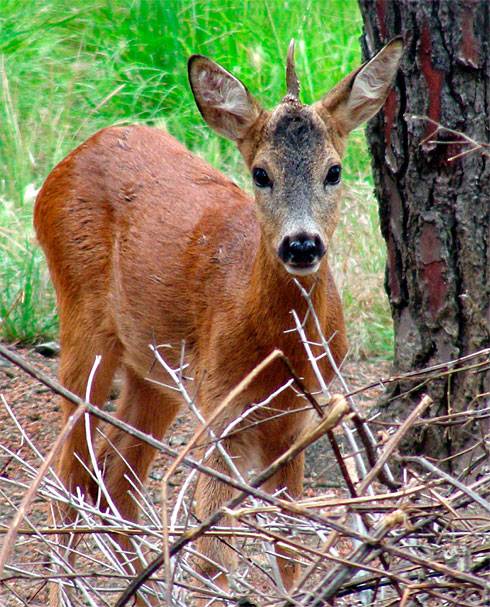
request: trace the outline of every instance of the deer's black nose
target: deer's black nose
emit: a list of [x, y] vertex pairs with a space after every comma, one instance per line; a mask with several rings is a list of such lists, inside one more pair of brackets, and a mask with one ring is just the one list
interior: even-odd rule
[[300, 268], [307, 268], [318, 263], [325, 253], [325, 247], [319, 235], [300, 233], [292, 236], [286, 236], [281, 243], [278, 250], [278, 254], [281, 260], [287, 265]]

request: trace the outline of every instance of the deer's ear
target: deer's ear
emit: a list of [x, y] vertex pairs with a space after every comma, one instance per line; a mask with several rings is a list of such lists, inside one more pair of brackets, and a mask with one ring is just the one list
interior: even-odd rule
[[218, 133], [234, 141], [239, 141], [243, 139], [247, 132], [257, 119], [261, 112], [260, 105], [255, 101], [246, 88], [238, 79], [214, 62], [205, 57], [198, 55], [194, 55], [189, 59], [188, 68], [189, 80], [196, 103], [205, 121]]
[[372, 117], [380, 110], [389, 92], [396, 74], [403, 51], [403, 46], [401, 38], [396, 38], [390, 42], [369, 61], [346, 77], [336, 86], [319, 102], [314, 106], [321, 116], [324, 111], [335, 120], [342, 132], [347, 133]]

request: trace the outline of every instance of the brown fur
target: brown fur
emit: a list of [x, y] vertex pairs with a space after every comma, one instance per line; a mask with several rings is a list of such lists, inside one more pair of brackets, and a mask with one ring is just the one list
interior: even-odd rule
[[[317, 387], [296, 332], [283, 332], [293, 326], [290, 310], [304, 316], [307, 304], [277, 255], [278, 234], [302, 204], [302, 217], [312, 215], [327, 243], [337, 223], [339, 190], [322, 193], [326, 159], [340, 159], [345, 137], [328, 105], [339, 106], [341, 99], [316, 109], [288, 102], [269, 115], [245, 92], [239, 120], [215, 107], [207, 108], [206, 91], [199, 98], [200, 109], [214, 127], [235, 139], [249, 167], [259, 158], [270, 165], [277, 176], [275, 195], [282, 190], [282, 205], [278, 210], [258, 191], [255, 202], [222, 174], [191, 153], [163, 131], [142, 126], [112, 127], [99, 132], [71, 153], [50, 174], [37, 198], [34, 220], [38, 238], [46, 254], [57, 295], [61, 328], [60, 379], [67, 388], [82, 396], [96, 354], [103, 355], [90, 398], [98, 407], [105, 403], [116, 368], [123, 368], [125, 381], [117, 416], [160, 440], [180, 408], [176, 393], [147, 381], [147, 377], [167, 383], [169, 379], [154, 362], [149, 343], [172, 345], [162, 352], [169, 364], [177, 366], [183, 341], [199, 405], [205, 417], [243, 377], [276, 347], [283, 351], [310, 390]], [[304, 412], [267, 420], [267, 413], [260, 414], [265, 422], [226, 441], [226, 447], [244, 474], [251, 458], [260, 467], [267, 466], [290, 445], [307, 421]], [[110, 446], [114, 444], [143, 481], [153, 458], [152, 448], [113, 428], [98, 458], [112, 497], [123, 515], [135, 520], [137, 510], [128, 495], [127, 467]], [[339, 297], [325, 257], [316, 273], [298, 279], [308, 289], [314, 286], [312, 298], [335, 360], [340, 364], [346, 352], [345, 328]], [[86, 462], [88, 458], [83, 425], [76, 428], [64, 447], [58, 471], [62, 480], [72, 489], [79, 486], [95, 497], [96, 488], [73, 454]], [[289, 379], [282, 365], [274, 364], [232, 404], [215, 426], [217, 433], [248, 406], [262, 400]], [[202, 519], [232, 496], [230, 488], [210, 478], [200, 477], [197, 492], [197, 513]], [[303, 459], [299, 457], [267, 484], [270, 491], [284, 487], [293, 500], [302, 493]], [[203, 540], [199, 548], [210, 558], [231, 567], [234, 554], [217, 540]], [[290, 411], [305, 404], [288, 389], [274, 400], [274, 409]], [[284, 113], [298, 111], [308, 124], [291, 139]], [[284, 583], [290, 587], [299, 571], [280, 558]], [[215, 452], [206, 464], [229, 474], [227, 466]], [[212, 63], [211, 86], [220, 85], [224, 70]], [[278, 179], [282, 162], [298, 174]], [[310, 153], [304, 135], [315, 132], [315, 144]], [[328, 382], [333, 372], [323, 358], [321, 367]], [[310, 318], [305, 330], [312, 339], [318, 338]], [[297, 162], [290, 150], [295, 141], [301, 143]], [[64, 421], [72, 411], [70, 403], [63, 401]], [[212, 576], [217, 571], [203, 562], [200, 569]], [[72, 512], [60, 512], [61, 520], [70, 521]], [[326, 197], [328, 209], [322, 209], [322, 196]], [[244, 87], [234, 79], [229, 87]], [[198, 58], [205, 70], [207, 60]]]

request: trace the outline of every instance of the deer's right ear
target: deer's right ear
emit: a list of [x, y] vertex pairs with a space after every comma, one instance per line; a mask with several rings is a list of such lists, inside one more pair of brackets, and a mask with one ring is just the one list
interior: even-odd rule
[[189, 59], [188, 66], [189, 81], [197, 105], [205, 121], [218, 133], [234, 141], [240, 141], [245, 137], [246, 133], [258, 118], [261, 112], [261, 106], [255, 101], [246, 88], [240, 81], [220, 66], [207, 58], [199, 55], [194, 55]]
[[335, 119], [341, 131], [346, 134], [376, 114], [381, 108], [390, 90], [398, 68], [403, 51], [403, 44], [401, 38], [395, 38], [384, 47], [369, 61], [346, 77], [336, 86], [319, 102], [314, 105], [320, 115], [324, 112]]

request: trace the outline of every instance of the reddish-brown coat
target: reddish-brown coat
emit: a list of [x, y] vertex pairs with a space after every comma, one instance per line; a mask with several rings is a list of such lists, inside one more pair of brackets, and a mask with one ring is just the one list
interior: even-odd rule
[[[264, 244], [252, 199], [216, 170], [191, 153], [163, 131], [142, 126], [103, 129], [79, 147], [55, 168], [40, 191], [35, 210], [35, 222], [38, 238], [45, 251], [58, 298], [62, 354], [60, 373], [63, 383], [82, 396], [96, 353], [104, 356], [91, 399], [100, 406], [105, 400], [113, 371], [122, 361], [133, 400], [138, 401], [145, 389], [147, 406], [137, 401], [129, 412], [129, 404], [117, 413], [140, 428], [160, 438], [178, 410], [175, 397], [166, 390], [158, 391], [140, 383], [148, 376], [168, 384], [169, 379], [154, 361], [148, 344], [171, 344], [161, 354], [174, 366], [178, 364], [182, 340], [186, 345], [186, 355], [198, 392], [198, 403], [207, 418], [226, 393], [274, 349], [281, 348], [310, 389], [317, 389], [297, 332], [284, 333], [294, 326], [291, 309], [303, 317], [307, 305], [289, 273]], [[268, 464], [287, 447], [305, 424], [305, 413], [280, 417], [245, 433], [228, 447], [244, 470], [252, 448], [258, 466]], [[314, 303], [335, 358], [339, 364], [346, 352], [345, 330], [340, 300], [326, 260], [316, 275], [299, 279], [309, 289], [315, 282]], [[222, 429], [249, 405], [266, 397], [288, 380], [285, 368], [276, 362], [224, 413], [215, 430]], [[85, 457], [84, 432], [81, 427], [63, 452], [60, 474], [69, 485], [82, 484], [92, 493], [96, 492], [80, 465], [69, 456], [74, 451]], [[126, 516], [137, 516], [130, 503], [125, 503], [124, 467], [106, 448], [100, 458], [112, 461], [107, 482]], [[133, 467], [145, 476], [152, 457], [145, 447], [128, 438], [112, 437], [122, 451], [139, 448]], [[204, 479], [199, 492], [206, 494], [200, 515], [204, 516], [229, 495], [225, 488], [216, 494]], [[274, 400], [273, 408], [285, 410], [305, 406], [289, 389]], [[300, 493], [302, 474], [295, 467], [297, 488], [288, 481], [291, 493]], [[208, 549], [217, 560], [224, 547], [217, 545]], [[322, 361], [326, 381], [332, 376], [332, 369]], [[317, 338], [310, 321], [306, 329], [311, 338]], [[65, 418], [72, 408], [65, 403]]]

